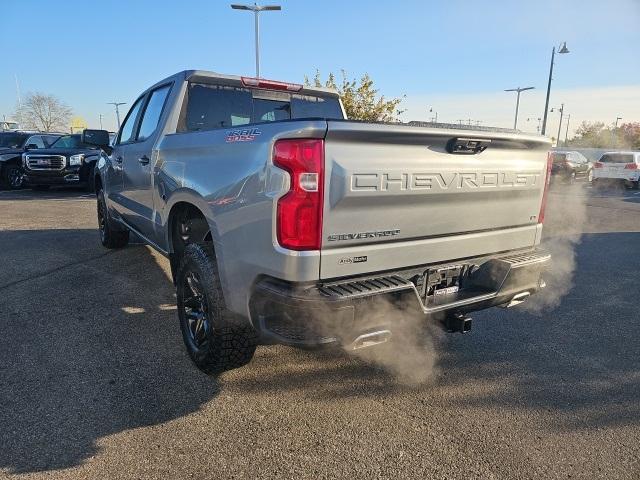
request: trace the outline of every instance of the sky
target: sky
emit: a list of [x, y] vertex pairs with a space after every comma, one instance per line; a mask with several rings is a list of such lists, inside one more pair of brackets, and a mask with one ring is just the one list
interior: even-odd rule
[[[334, 0], [274, 0], [283, 10], [261, 14], [261, 76], [296, 83], [318, 70], [324, 75], [344, 69], [351, 78], [369, 73], [380, 93], [388, 97], [402, 97], [403, 120], [429, 120], [437, 110], [439, 122], [478, 121], [483, 125], [513, 127], [516, 94], [502, 91], [507, 88], [535, 86], [535, 90], [522, 93], [518, 128], [535, 133], [543, 109], [552, 48], [566, 41], [571, 53], [556, 56], [550, 104], [548, 135], [557, 135], [560, 105], [564, 103], [563, 139], [569, 114], [569, 137], [581, 121], [640, 121], [640, 0], [398, 0], [394, 1]], [[0, 115], [12, 116], [17, 100], [16, 77], [21, 95], [36, 91], [56, 95], [95, 128], [102, 113], [104, 127], [114, 131], [117, 123], [111, 101], [127, 102], [125, 111], [144, 89], [161, 79], [183, 69], [206, 69], [228, 74], [255, 75], [253, 13], [231, 9], [227, 0], [98, 0], [0, 0], [0, 44], [5, 47], [0, 69]]]

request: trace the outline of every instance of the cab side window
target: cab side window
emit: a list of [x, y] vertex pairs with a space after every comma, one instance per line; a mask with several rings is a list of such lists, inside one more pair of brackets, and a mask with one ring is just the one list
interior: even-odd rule
[[135, 136], [134, 128], [136, 123], [137, 117], [143, 102], [144, 97], [139, 98], [129, 112], [122, 126], [118, 142], [119, 144], [128, 143], [134, 140]]
[[170, 85], [166, 85], [151, 92], [150, 97], [143, 114], [137, 139], [138, 141], [142, 141], [153, 135], [158, 125], [163, 109], [164, 105], [170, 89]]

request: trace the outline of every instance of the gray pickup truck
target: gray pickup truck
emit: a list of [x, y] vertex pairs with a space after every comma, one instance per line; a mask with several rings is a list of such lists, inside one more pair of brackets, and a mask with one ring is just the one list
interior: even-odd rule
[[405, 315], [422, 315], [426, 321], [442, 321], [450, 331], [469, 331], [471, 324], [468, 313], [485, 307], [517, 305], [544, 286], [541, 275], [551, 256], [539, 248], [550, 169], [548, 138], [509, 131], [347, 121], [338, 93], [328, 89], [200, 71], [184, 71], [158, 82], [136, 99], [112, 145], [105, 130], [85, 130], [82, 141], [103, 148], [96, 169], [95, 182], [101, 243], [108, 248], [125, 247], [132, 231], [169, 258], [177, 294], [178, 317], [188, 353], [199, 368], [208, 373], [217, 373], [249, 363], [258, 344], [275, 343], [302, 346], [341, 345], [349, 350], [367, 347], [392, 339], [396, 323]]

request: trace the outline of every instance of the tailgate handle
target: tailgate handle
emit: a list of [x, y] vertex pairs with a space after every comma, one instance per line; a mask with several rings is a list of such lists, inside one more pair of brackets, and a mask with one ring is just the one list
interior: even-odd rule
[[489, 139], [480, 139], [456, 137], [451, 139], [447, 142], [446, 149], [449, 153], [456, 154], [475, 154], [480, 153], [485, 150], [492, 141]]

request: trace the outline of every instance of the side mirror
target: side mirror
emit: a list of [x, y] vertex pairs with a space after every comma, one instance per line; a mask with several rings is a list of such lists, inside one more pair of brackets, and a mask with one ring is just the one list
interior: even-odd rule
[[108, 131], [104, 130], [85, 129], [82, 133], [81, 139], [82, 143], [98, 147], [100, 148], [108, 154], [111, 154], [112, 150], [110, 144], [110, 140]]
[[38, 145], [36, 144], [31, 143], [26, 146], [26, 148], [27, 150], [38, 149]]

